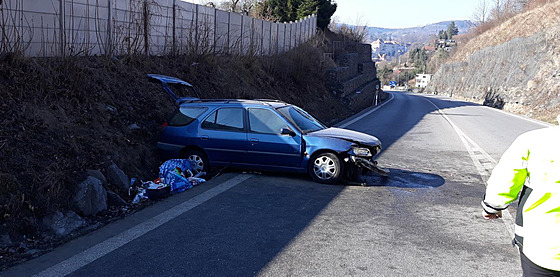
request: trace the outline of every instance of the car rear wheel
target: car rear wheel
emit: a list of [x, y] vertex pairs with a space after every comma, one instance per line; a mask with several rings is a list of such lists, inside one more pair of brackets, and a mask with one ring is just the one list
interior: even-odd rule
[[190, 161], [192, 166], [193, 166], [193, 174], [196, 174], [200, 172], [208, 172], [209, 167], [209, 163], [208, 159], [205, 154], [197, 150], [189, 150], [184, 153], [184, 158]]
[[322, 183], [328, 184], [332, 184], [337, 182], [341, 179], [343, 169], [342, 164], [338, 156], [332, 153], [320, 153], [313, 156], [310, 161], [308, 171], [312, 178], [316, 181]]

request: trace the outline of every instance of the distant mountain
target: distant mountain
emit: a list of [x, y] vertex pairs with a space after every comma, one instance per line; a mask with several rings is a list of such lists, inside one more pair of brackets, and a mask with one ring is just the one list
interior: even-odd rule
[[[420, 27], [416, 27], [396, 29], [375, 27], [368, 27], [368, 32], [369, 34], [368, 41], [374, 41], [378, 39], [388, 40], [392, 40], [404, 43], [419, 43], [428, 42], [442, 30], [446, 30], [452, 21], [442, 21], [444, 22], [435, 23]], [[460, 34], [468, 32], [473, 25], [472, 21], [468, 20], [455, 20], [455, 24], [458, 28]]]

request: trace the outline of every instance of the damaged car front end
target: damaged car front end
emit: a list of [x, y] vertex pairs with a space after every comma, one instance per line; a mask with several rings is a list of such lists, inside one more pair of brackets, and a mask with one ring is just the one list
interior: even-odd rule
[[306, 134], [305, 139], [308, 145], [307, 153], [314, 153], [309, 155], [309, 172], [311, 176], [325, 173], [320, 170], [330, 170], [322, 165], [323, 162], [317, 162], [318, 156], [321, 161], [321, 154], [330, 152], [322, 145], [328, 145], [328, 149], [332, 150], [340, 161], [340, 171], [345, 174], [338, 176], [334, 173], [324, 178], [313, 178], [322, 183], [329, 183], [336, 182], [338, 178], [344, 178], [351, 181], [359, 180], [361, 176], [371, 172], [384, 176], [388, 176], [389, 171], [379, 166], [377, 162], [373, 159], [382, 150], [382, 144], [376, 137], [363, 133], [345, 129], [335, 128], [327, 128]]

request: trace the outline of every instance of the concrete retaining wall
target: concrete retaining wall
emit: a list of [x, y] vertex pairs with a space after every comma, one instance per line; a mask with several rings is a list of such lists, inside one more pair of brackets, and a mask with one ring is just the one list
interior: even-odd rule
[[315, 35], [317, 17], [313, 15], [299, 21], [286, 23], [269, 22], [236, 13], [225, 12], [209, 7], [176, 0], [2, 0], [0, 4], [0, 29], [2, 33], [0, 44], [0, 53], [18, 52], [30, 56], [108, 55], [141, 54], [156, 55], [194, 53], [254, 54], [259, 55], [275, 54], [292, 49]]

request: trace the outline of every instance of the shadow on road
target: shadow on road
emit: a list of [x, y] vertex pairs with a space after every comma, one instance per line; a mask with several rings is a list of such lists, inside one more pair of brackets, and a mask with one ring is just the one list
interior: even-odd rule
[[[308, 227], [316, 220], [321, 213], [348, 186], [340, 185], [322, 185], [314, 182], [305, 174], [292, 174], [261, 173], [202, 204], [190, 211], [165, 224], [73, 273], [72, 276], [131, 276], [152, 275], [157, 272], [157, 276], [255, 276], [264, 269]], [[385, 150], [421, 121], [424, 116], [436, 110], [432, 104], [413, 94], [406, 97], [396, 92], [393, 102], [347, 128], [378, 136], [382, 142]], [[366, 176], [368, 185], [398, 188], [436, 188], [446, 183], [441, 176], [432, 173], [416, 172], [392, 168], [389, 178], [373, 175]], [[437, 105], [443, 109], [476, 104], [465, 102], [438, 100]], [[304, 253], [292, 258], [301, 259], [306, 258]]]

